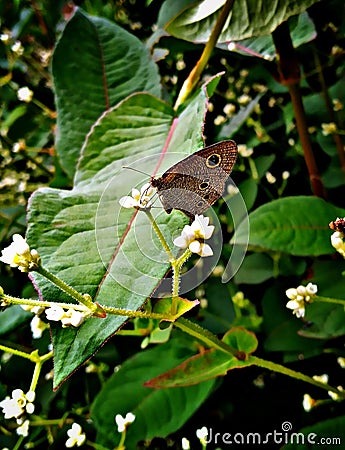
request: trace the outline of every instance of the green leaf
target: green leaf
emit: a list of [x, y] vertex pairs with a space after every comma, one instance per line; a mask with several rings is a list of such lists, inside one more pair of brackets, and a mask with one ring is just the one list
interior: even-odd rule
[[316, 302], [318, 303], [313, 303], [307, 307], [305, 318], [311, 325], [306, 328], [302, 328], [299, 332], [300, 335], [304, 337], [323, 339], [335, 338], [345, 334], [345, 313], [344, 306], [335, 304], [322, 303]]
[[0, 336], [4, 335], [8, 333], [17, 329], [24, 323], [28, 322], [29, 319], [33, 317], [32, 313], [25, 311], [18, 305], [13, 305], [0, 313]]
[[[145, 386], [160, 388], [190, 386], [220, 376], [224, 376], [229, 370], [246, 367], [254, 364], [254, 360], [249, 356], [244, 360], [240, 360], [234, 356], [218, 350], [210, 349], [191, 357], [178, 366], [145, 383]], [[229, 345], [234, 349], [243, 352], [248, 355], [255, 351], [258, 343], [255, 335], [251, 332], [242, 328], [233, 328], [224, 336], [223, 341]]]
[[105, 384], [93, 403], [91, 415], [98, 431], [97, 443], [113, 449], [118, 441], [114, 420], [116, 414], [124, 415], [130, 411], [136, 415], [135, 420], [128, 429], [126, 440], [126, 448], [136, 448], [136, 444], [139, 440], [150, 439], [156, 436], [164, 437], [179, 429], [199, 407], [211, 393], [215, 384], [215, 379], [195, 386], [155, 390], [145, 387], [144, 383], [149, 379], [156, 376], [163, 370], [168, 370], [179, 364], [186, 358], [195, 353], [196, 349], [195, 342], [189, 338], [177, 339], [175, 333], [175, 338], [165, 344], [160, 345], [152, 349], [139, 353], [122, 364], [120, 369]]
[[[265, 35], [263, 36], [256, 36], [252, 38], [239, 41], [234, 48], [235, 51], [246, 56], [254, 56], [262, 58], [266, 60], [273, 60], [276, 55], [276, 51], [272, 36], [270, 35]], [[289, 22], [290, 26], [290, 30], [293, 47], [296, 48], [303, 44], [315, 39], [316, 35], [315, 27], [308, 14], [305, 12], [300, 14], [297, 18], [293, 17]], [[221, 47], [221, 48], [225, 47], [225, 43], [219, 47]]]
[[[298, 256], [316, 256], [326, 254], [334, 253], [334, 250], [330, 243], [330, 231], [328, 225], [330, 221], [337, 217], [343, 217], [345, 214], [345, 210], [334, 206], [319, 198], [304, 196], [297, 197], [288, 197], [272, 201], [260, 207], [249, 214], [250, 231], [249, 242], [250, 246], [257, 247], [263, 250], [268, 250], [284, 252]], [[245, 226], [241, 223], [237, 229], [233, 240], [238, 244], [246, 243], [248, 238]]]
[[[230, 42], [242, 40], [256, 36], [271, 34], [279, 25], [290, 17], [301, 13], [319, 0], [290, 0], [288, 3], [284, 0], [278, 0], [274, 3], [270, 0], [265, 0], [258, 2], [255, 0], [236, 0], [219, 40], [219, 42]], [[206, 0], [199, 2], [188, 0], [176, 2], [176, 0], [167, 0], [163, 3], [158, 20], [158, 25], [176, 37], [190, 41], [207, 41], [213, 28], [221, 8], [224, 4], [226, 0]]]
[[[151, 296], [169, 268], [168, 257], [161, 247], [145, 214], [136, 214], [131, 210], [120, 208], [119, 198], [130, 193], [133, 186], [140, 186], [150, 178], [122, 166], [133, 166], [149, 174], [157, 170], [161, 171], [201, 147], [204, 116], [207, 106], [207, 89], [204, 85], [180, 116], [175, 118], [172, 108], [150, 94], [134, 94], [104, 114], [94, 125], [84, 146], [75, 178], [75, 185], [72, 191], [43, 188], [35, 192], [30, 201], [28, 217], [28, 241], [40, 254], [45, 267], [82, 293], [87, 293], [101, 304], [135, 311]], [[104, 319], [90, 318], [78, 329], [62, 329], [57, 325], [52, 331], [54, 350], [54, 387], [58, 386], [68, 376], [96, 352], [101, 345], [125, 322], [126, 317], [110, 315]], [[186, 216], [176, 211], [168, 216], [160, 207], [152, 210], [168, 243], [172, 248], [172, 240], [187, 221]], [[45, 300], [68, 302], [69, 298], [37, 274], [33, 274], [34, 281]]]
[[157, 67], [150, 58], [147, 47], [135, 37], [117, 25], [105, 19], [91, 16], [77, 9], [74, 15], [68, 22], [54, 51], [52, 67], [57, 109], [57, 138], [56, 142], [57, 150], [62, 166], [71, 178], [74, 174], [81, 147], [91, 127], [101, 114], [132, 93], [140, 91], [146, 91], [158, 96], [160, 95], [160, 81]]
[[247, 284], [258, 284], [263, 282], [267, 280], [273, 276], [273, 259], [264, 254], [259, 253], [257, 254], [252, 254], [245, 257], [242, 264], [240, 268], [236, 274], [234, 279], [236, 284], [246, 283]]

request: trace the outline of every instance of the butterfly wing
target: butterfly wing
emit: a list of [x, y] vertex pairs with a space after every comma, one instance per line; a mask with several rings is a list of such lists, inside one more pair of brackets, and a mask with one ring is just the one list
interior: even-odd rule
[[151, 183], [153, 187], [156, 187], [163, 206], [167, 213], [170, 213], [172, 209], [178, 209], [184, 212], [190, 217], [200, 214], [207, 210], [222, 194], [224, 190], [226, 181], [230, 174], [235, 163], [237, 155], [237, 144], [233, 141], [223, 141], [202, 149], [191, 155], [169, 168], [160, 178], [152, 179]]

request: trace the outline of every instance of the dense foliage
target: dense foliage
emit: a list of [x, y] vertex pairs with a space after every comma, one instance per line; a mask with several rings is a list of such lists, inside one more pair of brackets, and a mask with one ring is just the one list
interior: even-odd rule
[[[117, 448], [123, 436], [126, 448], [182, 449], [182, 438], [188, 438], [191, 449], [206, 448], [196, 432], [206, 425], [211, 441], [207, 448], [228, 448], [226, 433], [237, 434], [238, 444], [246, 444], [247, 433], [273, 433], [290, 432], [317, 433], [316, 442], [308, 447], [269, 438], [270, 448], [318, 448], [322, 437], [345, 439], [345, 416], [343, 398], [345, 317], [343, 224], [335, 219], [345, 217], [344, 201], [345, 7], [343, 0], [268, 1], [237, 0], [233, 2], [154, 0], [83, 1], [78, 6], [60, 1], [21, 0], [1, 2], [0, 57], [0, 248], [8, 247], [14, 234], [25, 235], [31, 248], [38, 251], [45, 269], [79, 292], [96, 300], [98, 309], [79, 326], [66, 326], [3, 301], [0, 322], [1, 368], [0, 401], [17, 388], [27, 393], [34, 378], [35, 411], [24, 418], [29, 420], [29, 431], [17, 436], [18, 422], [2, 417], [0, 443], [3, 448], [23, 448], [33, 442], [36, 448], [64, 448], [72, 423], [79, 423], [86, 436], [85, 448]], [[191, 257], [184, 268], [178, 294], [178, 308], [171, 318], [174, 302], [174, 280], [168, 257], [146, 213], [121, 207], [118, 200], [205, 145], [228, 139], [237, 141], [238, 157], [225, 193], [207, 214], [217, 230], [212, 242], [214, 255], [208, 258]], [[6, 295], [36, 301], [67, 303], [79, 298], [34, 269], [28, 274], [1, 263], [0, 284]], [[151, 212], [169, 247], [189, 220], [180, 210], [167, 215], [157, 200]], [[132, 412], [136, 418], [124, 433], [118, 432], [114, 416]], [[35, 353], [47, 356], [35, 379]], [[146, 312], [141, 316], [120, 315], [118, 310]], [[331, 242], [331, 233], [338, 233], [338, 254]], [[231, 10], [220, 25], [223, 4]], [[308, 285], [299, 297], [290, 289]], [[180, 254], [174, 248], [170, 262]], [[161, 324], [156, 313], [167, 317]], [[33, 355], [30, 361], [19, 352]]]

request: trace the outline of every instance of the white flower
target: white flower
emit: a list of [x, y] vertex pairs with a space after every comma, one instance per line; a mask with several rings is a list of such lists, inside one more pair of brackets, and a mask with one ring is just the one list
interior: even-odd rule
[[188, 439], [184, 437], [183, 436], [181, 444], [182, 448], [182, 450], [190, 450], [190, 443]]
[[303, 318], [305, 315], [305, 306], [303, 298], [302, 300], [290, 300], [286, 305], [287, 308], [293, 310], [293, 314], [294, 314], [299, 318]]
[[19, 100], [24, 102], [28, 103], [32, 100], [33, 96], [33, 91], [31, 90], [27, 87], [21, 87], [17, 92], [17, 96]]
[[306, 412], [309, 412], [315, 405], [316, 401], [308, 394], [304, 394], [303, 401], [303, 407]]
[[200, 429], [197, 430], [196, 433], [197, 438], [200, 440], [201, 444], [205, 445], [207, 444], [207, 440], [206, 440], [208, 435], [208, 431], [206, 427], [205, 426]]
[[252, 155], [253, 153], [253, 148], [246, 148], [248, 147], [244, 144], [239, 144], [238, 147], [238, 153], [243, 157], [248, 157]]
[[40, 258], [36, 250], [30, 250], [29, 246], [24, 238], [18, 234], [14, 234], [12, 238], [13, 242], [9, 246], [2, 250], [2, 255], [0, 259], [3, 263], [8, 264], [12, 267], [18, 267], [21, 272], [28, 272], [31, 270], [36, 270], [40, 262]]
[[65, 444], [66, 448], [71, 448], [75, 446], [79, 447], [84, 444], [84, 443], [86, 439], [86, 435], [81, 431], [83, 431], [81, 426], [77, 423], [73, 423], [71, 428], [67, 432], [68, 437], [69, 437]]
[[23, 424], [16, 429], [16, 433], [20, 436], [22, 436], [27, 437], [28, 435], [29, 425], [30, 421], [29, 420], [25, 420]]
[[304, 317], [305, 313], [305, 304], [311, 302], [312, 298], [317, 292], [317, 285], [310, 283], [306, 287], [301, 285], [296, 288], [290, 288], [286, 290], [286, 295], [290, 300], [286, 305], [287, 308], [293, 310], [293, 314], [294, 314], [299, 318]]
[[24, 51], [24, 49], [21, 42], [17, 40], [11, 47], [11, 50], [19, 55], [21, 55]]
[[180, 236], [174, 239], [174, 245], [182, 249], [186, 249], [188, 247], [191, 252], [198, 254], [201, 256], [210, 256], [214, 254], [210, 246], [201, 241], [209, 239], [212, 235], [214, 230], [214, 226], [209, 224], [209, 218], [202, 215], [196, 215], [194, 220], [191, 225], [186, 225], [183, 229]]
[[338, 252], [345, 258], [345, 243], [343, 239], [344, 237], [343, 233], [339, 232], [340, 231], [335, 231], [331, 236], [331, 243], [332, 245], [336, 250]]
[[341, 368], [345, 369], [345, 358], [343, 357], [338, 357], [337, 359], [337, 363], [339, 364]]
[[[334, 392], [330, 391], [328, 391], [328, 395], [335, 401], [340, 401], [344, 398], [342, 397], [338, 394]], [[338, 391], [343, 392], [344, 390], [345, 389], [341, 386], [337, 386]]]
[[146, 183], [141, 187], [140, 191], [134, 187], [132, 190], [132, 196], [125, 196], [120, 198], [119, 202], [122, 207], [130, 209], [131, 208], [147, 208], [150, 206], [149, 202], [152, 195], [153, 195], [154, 191], [150, 183]]
[[85, 318], [84, 314], [82, 312], [72, 309], [68, 309], [66, 312], [61, 306], [55, 305], [45, 310], [47, 319], [53, 321], [61, 321], [63, 329], [69, 326], [77, 327], [80, 326], [83, 322]]
[[46, 309], [45, 312], [46, 316], [49, 321], [59, 321], [64, 317], [65, 313], [64, 309], [61, 307], [56, 305], [55, 307], [55, 305], [51, 307]]
[[335, 123], [333, 122], [329, 123], [322, 123], [321, 125], [322, 129], [322, 133], [325, 137], [326, 136], [330, 134], [333, 134], [337, 132], [337, 127]]
[[34, 410], [33, 402], [35, 398], [35, 392], [29, 390], [26, 395], [21, 389], [16, 389], [12, 391], [12, 398], [8, 397], [8, 396], [0, 403], [0, 407], [3, 408], [3, 411], [5, 419], [14, 418], [18, 419], [25, 412], [32, 414]]
[[135, 416], [133, 413], [129, 412], [129, 414], [128, 412], [124, 418], [121, 414], [117, 414], [115, 417], [115, 421], [118, 427], [118, 432], [121, 433], [127, 428], [127, 426], [134, 422], [135, 418]]
[[316, 381], [320, 382], [321, 383], [327, 384], [328, 382], [328, 378], [329, 380], [328, 374], [323, 374], [321, 375], [314, 375], [312, 378]]
[[50, 327], [49, 326], [49, 325], [42, 321], [39, 316], [36, 315], [31, 321], [30, 325], [33, 338], [36, 339], [42, 338], [41, 337], [42, 335], [44, 330]]
[[268, 182], [268, 183], [273, 184], [276, 182], [276, 177], [273, 176], [272, 173], [271, 174], [268, 170], [265, 175]]
[[62, 327], [65, 328], [69, 326], [78, 327], [83, 323], [84, 319], [84, 315], [79, 311], [73, 310], [75, 309], [71, 309], [67, 311], [66, 312], [63, 318], [61, 319]]

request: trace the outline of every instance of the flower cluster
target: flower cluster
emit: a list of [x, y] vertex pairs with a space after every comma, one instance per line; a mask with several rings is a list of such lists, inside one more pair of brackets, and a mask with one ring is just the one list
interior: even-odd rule
[[196, 215], [194, 220], [191, 225], [186, 225], [183, 229], [181, 235], [174, 239], [174, 245], [182, 249], [188, 248], [193, 253], [199, 254], [200, 256], [204, 257], [213, 255], [213, 251], [209, 245], [204, 243], [203, 241], [209, 239], [212, 235], [214, 230], [214, 226], [209, 224], [209, 217], [205, 217], [202, 215]]
[[150, 201], [154, 191], [150, 183], [146, 183], [141, 187], [140, 191], [134, 187], [132, 190], [132, 196], [125, 196], [120, 198], [119, 202], [121, 206], [128, 209], [132, 208], [139, 209], [143, 209], [151, 207]]
[[2, 255], [0, 259], [3, 263], [8, 264], [12, 267], [18, 267], [21, 272], [27, 272], [35, 270], [39, 267], [40, 263], [40, 257], [35, 249], [31, 250], [29, 246], [24, 238], [18, 234], [13, 234], [13, 242], [6, 248], [1, 251]]
[[33, 413], [35, 408], [33, 402], [35, 398], [35, 392], [29, 390], [26, 394], [20, 389], [16, 389], [12, 391], [12, 397], [7, 396], [4, 400], [0, 402], [0, 406], [3, 410], [5, 420], [13, 418], [17, 419], [17, 423], [22, 424], [21, 416], [25, 413], [29, 414]]
[[300, 317], [304, 317], [305, 313], [305, 303], [311, 303], [312, 298], [317, 292], [317, 285], [310, 283], [306, 286], [301, 285], [296, 288], [291, 288], [286, 291], [286, 296], [290, 299], [286, 306], [289, 309], [293, 310], [293, 314], [300, 318]]
[[46, 309], [45, 312], [46, 316], [49, 321], [61, 321], [63, 329], [70, 326], [78, 327], [82, 324], [85, 318], [85, 313], [78, 311], [74, 309], [67, 309], [66, 311], [61, 306], [55, 305], [51, 307]]

